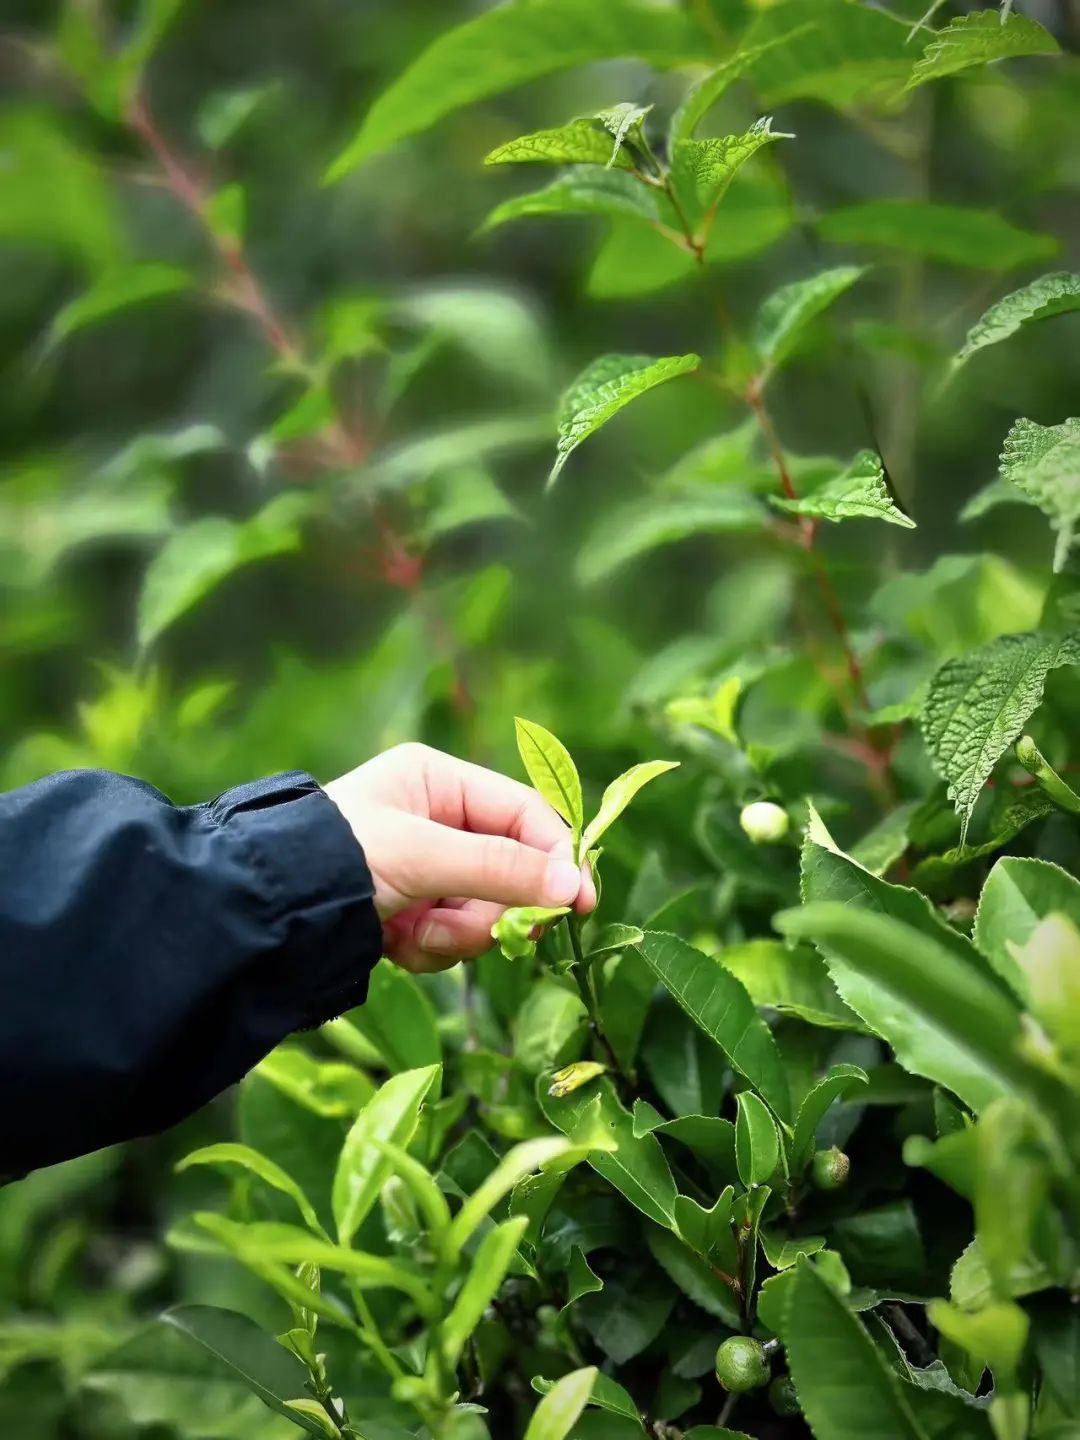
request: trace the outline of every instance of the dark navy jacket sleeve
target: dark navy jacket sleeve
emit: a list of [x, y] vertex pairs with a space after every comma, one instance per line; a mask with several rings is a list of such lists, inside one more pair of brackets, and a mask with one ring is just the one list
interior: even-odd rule
[[6, 1178], [128, 1138], [161, 1130], [190, 1113], [238, 1079], [290, 1032], [321, 1023], [362, 1001], [382, 944], [370, 872], [344, 816], [310, 776], [297, 772], [239, 787], [202, 806], [177, 807], [145, 782], [89, 770], [60, 774], [0, 797], [0, 1178]]

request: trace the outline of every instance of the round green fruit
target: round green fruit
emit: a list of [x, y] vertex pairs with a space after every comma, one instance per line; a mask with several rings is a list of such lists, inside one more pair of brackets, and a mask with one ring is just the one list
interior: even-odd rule
[[760, 1388], [769, 1383], [770, 1367], [764, 1348], [758, 1341], [746, 1336], [735, 1336], [724, 1341], [716, 1352], [715, 1367], [718, 1380], [725, 1390], [738, 1394], [747, 1393]]
[[794, 1384], [789, 1375], [783, 1375], [775, 1378], [769, 1387], [768, 1398], [773, 1409], [779, 1416], [795, 1416], [801, 1413]]
[[746, 805], [740, 813], [739, 822], [743, 831], [752, 842], [757, 845], [777, 843], [786, 836], [790, 823], [789, 816], [783, 808], [770, 801], [758, 801]]
[[834, 1146], [826, 1150], [817, 1151], [813, 1157], [811, 1169], [812, 1179], [816, 1188], [826, 1191], [839, 1189], [847, 1182], [850, 1171], [850, 1160], [846, 1153]]

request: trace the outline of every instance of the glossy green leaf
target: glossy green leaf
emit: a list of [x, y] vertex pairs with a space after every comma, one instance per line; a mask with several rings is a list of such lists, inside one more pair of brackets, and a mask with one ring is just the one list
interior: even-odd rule
[[484, 161], [487, 166], [509, 163], [592, 164], [610, 168], [613, 163], [622, 168], [629, 168], [633, 162], [621, 150], [613, 161], [612, 135], [591, 119], [580, 119], [560, 127], [538, 131], [509, 141], [490, 152]]
[[974, 1314], [966, 1313], [947, 1301], [935, 1300], [927, 1308], [927, 1317], [940, 1333], [967, 1352], [983, 1366], [995, 1371], [995, 1379], [1009, 1379], [1015, 1372], [1027, 1342], [1030, 1322], [1023, 1310], [1012, 1301], [997, 1302]]
[[768, 298], [759, 311], [753, 330], [753, 342], [766, 374], [780, 367], [792, 354], [809, 324], [834, 304], [865, 272], [864, 267], [842, 266], [784, 286]]
[[153, 644], [165, 630], [202, 601], [238, 568], [300, 549], [302, 521], [312, 508], [312, 497], [295, 491], [277, 496], [247, 520], [233, 521], [221, 516], [205, 516], [174, 532], [148, 566], [137, 605], [137, 636], [142, 648]]
[[365, 1003], [358, 1015], [365, 1033], [385, 1059], [393, 1072], [440, 1064], [442, 1060], [442, 1047], [438, 1032], [435, 1012], [425, 993], [414, 978], [398, 966], [384, 959], [372, 971]]
[[1011, 946], [1029, 1001], [1031, 1013], [1066, 1057], [1074, 1061], [1080, 1057], [1080, 925], [1065, 913], [1052, 913], [1041, 921], [1023, 946]]
[[695, 1023], [721, 1048], [731, 1065], [750, 1082], [782, 1121], [790, 1117], [790, 1100], [786, 1077], [771, 1033], [758, 1015], [744, 988], [717, 958], [705, 955], [674, 936], [649, 931], [638, 948], [658, 978]]
[[730, 1327], [737, 1328], [739, 1324], [739, 1307], [733, 1288], [718, 1272], [722, 1267], [706, 1261], [696, 1254], [676, 1235], [664, 1230], [650, 1230], [646, 1237], [651, 1256], [679, 1289], [702, 1310], [720, 1319]]
[[404, 1072], [389, 1079], [361, 1111], [345, 1139], [334, 1178], [332, 1195], [334, 1216], [340, 1242], [348, 1244], [373, 1206], [391, 1169], [390, 1163], [372, 1142], [380, 1140], [406, 1147], [418, 1125], [421, 1105], [440, 1073], [439, 1066], [432, 1066]]
[[[635, 1422], [639, 1433], [644, 1434], [639, 1413], [633, 1399], [624, 1387], [603, 1373], [598, 1371], [587, 1404]], [[554, 1388], [555, 1382], [538, 1377], [534, 1377], [532, 1384], [534, 1390], [543, 1395], [547, 1394]]]
[[592, 1394], [598, 1374], [596, 1367], [587, 1367], [570, 1373], [559, 1380], [543, 1398], [534, 1413], [525, 1433], [525, 1440], [565, 1440], [581, 1415]]
[[1055, 573], [1063, 569], [1075, 540], [1075, 527], [1080, 517], [1080, 418], [1071, 418], [1058, 425], [1047, 427], [1022, 418], [1015, 422], [1006, 436], [1000, 462], [1000, 475], [1046, 513], [1057, 536], [1053, 565]]
[[764, 116], [744, 132], [712, 139], [682, 139], [676, 144], [671, 161], [671, 180], [691, 212], [699, 239], [704, 240], [711, 228], [715, 214], [736, 174], [759, 150], [777, 140], [794, 138], [790, 133], [772, 130], [772, 116]]
[[586, 854], [596, 846], [610, 827], [619, 817], [642, 788], [656, 778], [678, 767], [679, 762], [657, 760], [635, 765], [611, 782], [604, 791], [597, 813], [584, 829], [581, 840], [581, 853]]
[[907, 86], [909, 90], [927, 82], [999, 60], [1024, 56], [1058, 53], [1059, 46], [1051, 34], [1031, 18], [1014, 13], [1003, 19], [994, 9], [978, 11], [957, 17], [928, 43], [921, 57], [914, 66]]
[[649, 1103], [638, 1099], [633, 1107], [633, 1122], [635, 1135], [652, 1133], [667, 1136], [689, 1149], [715, 1178], [725, 1183], [736, 1179], [737, 1171], [735, 1151], [735, 1127], [731, 1121], [715, 1115], [682, 1115], [666, 1121]]
[[208, 1165], [240, 1169], [257, 1176], [267, 1184], [292, 1199], [305, 1223], [316, 1233], [325, 1234], [312, 1205], [298, 1184], [277, 1164], [248, 1146], [236, 1143], [222, 1142], [193, 1151], [177, 1164], [176, 1169], [181, 1171], [197, 1165]]
[[1080, 274], [1061, 272], [1040, 277], [993, 304], [970, 329], [963, 345], [952, 361], [952, 371], [958, 369], [977, 351], [1005, 340], [1030, 323], [1080, 309]]
[[575, 380], [563, 396], [558, 415], [558, 438], [556, 459], [547, 483], [554, 483], [574, 450], [635, 399], [657, 386], [694, 370], [700, 365], [700, 356], [692, 354], [655, 359], [651, 356], [608, 354], [593, 361]]
[[1004, 857], [995, 864], [983, 887], [973, 933], [975, 944], [1025, 1004], [1030, 1002], [1028, 979], [1017, 962], [1016, 953], [1028, 944], [1042, 920], [1054, 912], [1060, 912], [1080, 925], [1080, 882], [1058, 866], [1038, 859]]
[[675, 1217], [679, 1235], [696, 1254], [713, 1264], [729, 1268], [733, 1273], [737, 1263], [737, 1248], [731, 1226], [734, 1200], [734, 1188], [729, 1184], [709, 1209], [688, 1196], [678, 1195], [675, 1204]]
[[767, 1260], [774, 1270], [785, 1271], [794, 1267], [801, 1255], [811, 1256], [820, 1252], [825, 1247], [825, 1239], [820, 1236], [780, 1236], [763, 1229], [760, 1233], [761, 1244]]
[[457, 108], [553, 72], [603, 59], [637, 56], [659, 66], [684, 64], [706, 53], [705, 42], [692, 19], [682, 13], [629, 0], [615, 0], [598, 8], [584, 0], [542, 0], [527, 7], [495, 8], [438, 37], [375, 102], [358, 133], [332, 165], [327, 178], [338, 179], [366, 159], [407, 136], [426, 129]]
[[922, 714], [922, 729], [932, 759], [947, 783], [961, 821], [961, 844], [964, 840], [977, 797], [1000, 757], [1018, 736], [1041, 701], [1047, 674], [1056, 667], [1080, 663], [1080, 636], [1034, 632], [1003, 635], [983, 647], [945, 662], [933, 677]]
[[[252, 1072], [315, 1115], [353, 1119], [374, 1093], [374, 1086], [370, 1079], [353, 1065], [339, 1062], [316, 1060], [305, 1051], [291, 1045], [283, 1045], [270, 1052]], [[373, 1063], [381, 1063], [381, 1057], [376, 1055]]]
[[807, 1094], [798, 1111], [791, 1147], [790, 1166], [793, 1171], [798, 1171], [809, 1161], [814, 1149], [817, 1129], [834, 1102], [851, 1094], [860, 1086], [865, 1086], [870, 1082], [866, 1072], [857, 1066], [842, 1063], [831, 1067], [825, 1077], [816, 1083]]
[[796, 1267], [783, 1330], [787, 1359], [803, 1413], [818, 1440], [863, 1440], [870, 1434], [877, 1440], [931, 1440], [917, 1420], [909, 1397], [864, 1328], [845, 1303], [805, 1258]]
[[636, 926], [617, 923], [613, 923], [603, 927], [598, 933], [590, 936], [588, 947], [588, 956], [598, 956], [621, 952], [638, 944], [644, 937], [644, 932]]
[[566, 1155], [574, 1149], [570, 1142], [561, 1138], [551, 1137], [527, 1141], [512, 1148], [500, 1161], [497, 1167], [462, 1205], [452, 1222], [447, 1239], [452, 1253], [460, 1253], [472, 1235], [496, 1204], [508, 1194], [520, 1180], [554, 1160]]
[[840, 476], [818, 487], [810, 494], [793, 500], [775, 495], [769, 497], [772, 504], [788, 512], [836, 522], [849, 518], [866, 518], [877, 519], [906, 528], [915, 528], [915, 522], [897, 506], [886, 484], [884, 470], [880, 457], [872, 450], [861, 451]]
[[487, 232], [516, 219], [557, 215], [599, 215], [610, 218], [628, 216], [652, 226], [660, 225], [660, 210], [652, 192], [621, 170], [588, 169], [571, 171], [541, 190], [512, 197], [494, 208], [483, 222], [482, 231]]
[[575, 992], [549, 980], [542, 980], [531, 989], [517, 1015], [514, 1027], [514, 1052], [516, 1060], [529, 1075], [537, 1075], [542, 1071], [553, 1068], [558, 1061], [568, 1058], [566, 1052], [574, 1040], [582, 1035], [587, 1016], [581, 1000]]
[[573, 1246], [567, 1272], [567, 1301], [564, 1310], [585, 1294], [598, 1293], [603, 1289], [603, 1281], [593, 1272], [585, 1256], [579, 1247]]
[[820, 956], [810, 947], [789, 947], [774, 941], [759, 939], [720, 949], [715, 958], [740, 981], [755, 1004], [797, 1017], [813, 1025], [839, 1029], [860, 1030], [864, 1028], [862, 1020], [842, 1001]]
[[464, 1284], [440, 1330], [441, 1345], [449, 1363], [455, 1364], [489, 1304], [501, 1286], [528, 1226], [528, 1216], [517, 1216], [494, 1226], [485, 1234], [477, 1249]]
[[740, 1180], [749, 1188], [763, 1184], [771, 1178], [778, 1165], [780, 1156], [780, 1139], [775, 1122], [767, 1106], [751, 1091], [743, 1091], [737, 1095], [736, 1156]]
[[505, 957], [512, 960], [529, 958], [535, 954], [538, 941], [533, 935], [538, 929], [547, 927], [563, 916], [570, 913], [569, 907], [549, 907], [528, 906], [507, 908], [491, 928], [491, 934]]
[[817, 232], [826, 242], [875, 247], [923, 257], [948, 264], [984, 270], [1005, 270], [1036, 263], [1058, 252], [1059, 244], [1052, 236], [1021, 229], [994, 211], [918, 200], [886, 199], [862, 202], [827, 212], [816, 223]]
[[50, 344], [56, 344], [76, 333], [135, 306], [176, 295], [190, 289], [194, 281], [188, 272], [175, 266], [159, 262], [146, 262], [139, 265], [130, 265], [103, 273], [89, 290], [65, 306], [54, 318], [49, 334]]
[[582, 830], [584, 822], [580, 779], [575, 765], [567, 750], [552, 733], [535, 723], [518, 717], [515, 722], [518, 751], [533, 787], [562, 817], [570, 826], [576, 841]]

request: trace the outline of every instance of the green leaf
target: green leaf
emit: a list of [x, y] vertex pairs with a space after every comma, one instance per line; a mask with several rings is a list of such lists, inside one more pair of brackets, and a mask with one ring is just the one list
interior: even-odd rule
[[964, 343], [952, 361], [950, 373], [955, 373], [976, 351], [1005, 340], [1030, 323], [1080, 309], [1080, 274], [1060, 272], [1043, 276], [1006, 296], [989, 307], [969, 331]]
[[137, 604], [137, 637], [142, 648], [152, 645], [171, 625], [199, 603], [236, 570], [248, 565], [301, 548], [301, 521], [312, 507], [312, 496], [291, 492], [277, 496], [248, 520], [237, 522], [218, 516], [205, 516], [174, 532], [148, 566]]
[[[638, 1433], [644, 1433], [639, 1412], [632, 1398], [625, 1388], [601, 1372], [597, 1372], [591, 1393], [587, 1403], [608, 1412], [636, 1422], [639, 1428]], [[532, 1385], [533, 1389], [543, 1395], [548, 1394], [557, 1383], [537, 1376], [533, 1378]]]
[[582, 1035], [587, 1016], [582, 1002], [576, 993], [549, 979], [544, 979], [533, 986], [520, 1009], [514, 1024], [514, 1057], [528, 1075], [536, 1075], [555, 1066], [563, 1058], [570, 1042]]
[[971, 1355], [980, 1365], [993, 1371], [996, 1379], [1008, 1381], [1014, 1374], [1026, 1345], [1029, 1329], [1029, 1318], [1018, 1305], [1009, 1301], [997, 1302], [974, 1314], [967, 1313], [945, 1300], [933, 1300], [927, 1308], [927, 1317], [940, 1333]]
[[987, 839], [977, 845], [956, 846], [941, 854], [924, 857], [915, 868], [912, 877], [914, 883], [928, 894], [951, 893], [955, 886], [957, 873], [980, 858], [995, 853], [1034, 822], [1053, 812], [1053, 800], [1034, 787], [1028, 787], [1012, 795], [1006, 795], [989, 823]]
[[388, 960], [379, 961], [371, 973], [367, 997], [356, 1017], [364, 1034], [373, 1043], [393, 1072], [440, 1064], [443, 1059], [435, 1012], [427, 996], [413, 976]]
[[744, 1091], [737, 1094], [736, 1154], [739, 1177], [748, 1189], [765, 1183], [771, 1178], [779, 1163], [780, 1151], [780, 1139], [775, 1122], [767, 1106], [751, 1091]]
[[567, 1282], [567, 1301], [563, 1311], [584, 1295], [602, 1291], [604, 1282], [593, 1272], [585, 1256], [579, 1247], [575, 1245], [571, 1251], [571, 1256], [566, 1278]]
[[707, 1313], [715, 1316], [732, 1328], [739, 1328], [739, 1307], [732, 1289], [717, 1272], [717, 1267], [698, 1256], [676, 1235], [664, 1230], [649, 1230], [646, 1239], [653, 1258], [663, 1271], [694, 1304]]
[[698, 368], [701, 356], [690, 354], [655, 359], [649, 356], [608, 354], [593, 361], [577, 378], [563, 396], [558, 417], [557, 458], [548, 479], [549, 487], [557, 479], [571, 453], [582, 443], [633, 400], [657, 386]]
[[567, 1156], [575, 1148], [567, 1140], [557, 1137], [546, 1137], [527, 1141], [513, 1147], [500, 1161], [494, 1170], [462, 1205], [452, 1222], [447, 1239], [450, 1253], [459, 1255], [471, 1236], [493, 1208], [519, 1181], [553, 1161]]
[[871, 450], [864, 450], [857, 455], [841, 476], [820, 486], [809, 495], [794, 500], [774, 495], [769, 497], [771, 503], [778, 508], [789, 512], [837, 522], [847, 518], [874, 518], [906, 528], [915, 528], [915, 523], [896, 505], [886, 485], [883, 465], [879, 456]]
[[[490, 212], [481, 228], [482, 233], [514, 220], [534, 216], [583, 214], [610, 217], [629, 216], [653, 226], [660, 225], [660, 211], [654, 195], [640, 183], [619, 170], [589, 170], [573, 170], [541, 190], [514, 197], [503, 202]], [[668, 249], [673, 248], [666, 239], [661, 242]]]
[[1048, 31], [1031, 19], [1013, 12], [1003, 21], [994, 10], [979, 10], [956, 18], [930, 41], [912, 71], [906, 87], [909, 90], [929, 81], [999, 60], [1032, 55], [1058, 53], [1060, 47]]
[[633, 1107], [634, 1135], [651, 1133], [669, 1136], [690, 1150], [718, 1183], [726, 1183], [737, 1176], [735, 1152], [735, 1127], [731, 1121], [712, 1115], [682, 1115], [667, 1121], [646, 1102], [638, 1099]]
[[311, 1203], [295, 1180], [274, 1162], [248, 1146], [242, 1144], [223, 1142], [198, 1149], [185, 1156], [176, 1166], [178, 1172], [196, 1165], [208, 1165], [239, 1168], [256, 1175], [273, 1188], [287, 1195], [292, 1199], [306, 1224], [317, 1234], [326, 1235]]
[[535, 723], [516, 716], [515, 728], [518, 751], [533, 787], [558, 812], [571, 828], [575, 844], [581, 834], [584, 822], [581, 786], [577, 769], [568, 751], [553, 734]]
[[1060, 247], [1055, 237], [1018, 228], [995, 211], [918, 200], [882, 199], [845, 206], [826, 213], [815, 222], [818, 233], [826, 242], [886, 248], [948, 264], [986, 270], [1006, 270], [1035, 263], [1056, 253]]
[[418, 1124], [421, 1105], [440, 1072], [440, 1066], [432, 1066], [404, 1072], [389, 1079], [361, 1111], [345, 1139], [334, 1178], [332, 1196], [334, 1216], [341, 1244], [348, 1244], [373, 1206], [392, 1168], [388, 1159], [377, 1150], [374, 1141], [379, 1140], [406, 1147]]
[[632, 166], [632, 160], [620, 151], [613, 157], [611, 134], [589, 118], [575, 120], [561, 127], [538, 131], [507, 142], [490, 152], [485, 159], [485, 165], [536, 162], [554, 164], [592, 164], [610, 168], [614, 163], [624, 169]]
[[864, 1070], [851, 1064], [839, 1064], [831, 1067], [825, 1077], [816, 1083], [803, 1100], [798, 1113], [791, 1146], [790, 1164], [792, 1171], [799, 1171], [811, 1159], [815, 1146], [815, 1137], [818, 1128], [834, 1101], [850, 1094], [859, 1086], [869, 1084], [869, 1078]]
[[704, 954], [674, 936], [649, 931], [637, 949], [689, 1017], [720, 1047], [733, 1067], [750, 1082], [782, 1121], [790, 1117], [790, 1098], [785, 1074], [772, 1034], [759, 1016], [747, 992], [718, 959]]
[[863, 1030], [862, 1021], [840, 998], [822, 960], [811, 947], [790, 948], [774, 941], [759, 939], [719, 949], [716, 959], [741, 982], [755, 1005], [777, 1010], [782, 1014], [790, 1014], [813, 1025], [840, 1029]]
[[683, 139], [676, 144], [671, 163], [671, 180], [691, 212], [698, 229], [698, 239], [705, 240], [716, 212], [738, 170], [763, 147], [779, 139], [794, 138], [790, 133], [772, 131], [772, 116], [759, 118], [746, 132], [710, 139]]
[[775, 292], [762, 305], [754, 325], [753, 342], [766, 374], [780, 367], [792, 354], [807, 326], [840, 298], [865, 272], [865, 267], [841, 266], [784, 286]]
[[[347, 1117], [351, 1121], [373, 1095], [374, 1087], [370, 1079], [353, 1065], [340, 1062], [317, 1061], [305, 1051], [288, 1045], [278, 1047], [263, 1059], [252, 1073], [268, 1082], [298, 1104], [315, 1114], [324, 1117]], [[381, 1061], [381, 1056], [375, 1056], [375, 1061]]]
[[656, 778], [678, 767], [680, 762], [659, 760], [637, 764], [611, 782], [604, 791], [598, 811], [585, 828], [581, 838], [581, 854], [588, 854], [597, 844], [610, 827], [619, 817], [642, 788]]
[[438, 37], [373, 104], [359, 132], [329, 169], [328, 180], [337, 180], [365, 160], [407, 136], [425, 130], [453, 110], [553, 72], [604, 59], [635, 56], [661, 68], [691, 62], [707, 52], [704, 39], [691, 17], [677, 11], [626, 0], [612, 0], [600, 7], [582, 0], [537, 0], [527, 6], [496, 7]]
[[818, 1271], [804, 1258], [796, 1268], [783, 1333], [788, 1362], [803, 1412], [817, 1440], [863, 1440], [870, 1434], [877, 1440], [930, 1440], [918, 1422], [901, 1385], [865, 1329]]
[[539, 927], [546, 927], [561, 917], [570, 913], [569, 907], [551, 907], [528, 906], [507, 908], [491, 928], [491, 936], [498, 944], [504, 956], [511, 960], [530, 958], [535, 954], [538, 942], [532, 934]]
[[587, 1135], [589, 1128], [607, 1130], [618, 1148], [612, 1153], [593, 1151], [587, 1158], [587, 1163], [649, 1218], [662, 1226], [671, 1227], [674, 1223], [675, 1185], [659, 1142], [651, 1134], [636, 1136], [631, 1115], [622, 1107], [609, 1080], [601, 1079], [596, 1089], [578, 1090], [563, 1098], [551, 1097], [542, 1078], [538, 1085], [538, 1097], [541, 1108], [550, 1122], [573, 1140], [577, 1134]]
[[760, 1235], [762, 1249], [770, 1265], [779, 1272], [793, 1268], [801, 1255], [811, 1256], [821, 1251], [826, 1244], [822, 1236], [781, 1236], [772, 1234], [766, 1230], [761, 1230]]
[[630, 102], [622, 102], [596, 112], [594, 118], [601, 122], [612, 137], [613, 142], [606, 165], [609, 170], [617, 164], [632, 163], [624, 154], [623, 147], [628, 141], [640, 147], [644, 144], [644, 122], [653, 109], [653, 105], [643, 106]]
[[1080, 928], [1074, 919], [1062, 913], [1052, 913], [1040, 922], [1025, 945], [1010, 947], [1024, 982], [1032, 1014], [1069, 1060], [1080, 1058]]
[[450, 1366], [456, 1363], [490, 1303], [500, 1287], [527, 1229], [528, 1217], [523, 1215], [512, 1218], [494, 1226], [486, 1233], [478, 1246], [465, 1282], [440, 1330], [441, 1346]]
[[591, 585], [606, 579], [617, 570], [657, 548], [704, 535], [763, 531], [767, 524], [767, 513], [757, 498], [736, 487], [726, 487], [710, 493], [668, 497], [654, 496], [621, 508], [615, 507], [603, 517], [580, 551], [576, 567], [578, 577], [583, 584]]
[[77, 332], [134, 306], [175, 295], [192, 288], [192, 277], [182, 268], [159, 262], [146, 262], [104, 272], [86, 292], [65, 306], [54, 318], [49, 334], [49, 345], [55, 345]]
[[588, 945], [588, 957], [618, 953], [637, 945], [644, 937], [644, 932], [638, 926], [616, 923], [608, 924], [594, 936], [590, 937]]
[[672, 117], [668, 133], [668, 153], [673, 155], [680, 141], [692, 138], [698, 126], [731, 85], [736, 82], [759, 57], [774, 45], [790, 43], [797, 34], [806, 34], [811, 27], [807, 26], [790, 32], [762, 45], [741, 49], [689, 88]]
[[733, 1272], [737, 1265], [737, 1246], [731, 1226], [734, 1201], [734, 1187], [728, 1184], [709, 1210], [688, 1196], [678, 1195], [675, 1205], [675, 1215], [679, 1235], [696, 1254], [715, 1265], [728, 1266]]
[[214, 92], [200, 104], [196, 117], [196, 126], [200, 140], [210, 150], [221, 150], [230, 143], [258, 110], [281, 90], [281, 83], [272, 81], [264, 85]]
[[760, 11], [743, 36], [743, 44], [768, 47], [751, 65], [751, 79], [763, 104], [776, 106], [800, 99], [816, 100], [842, 111], [859, 104], [891, 104], [910, 70], [910, 53], [905, 44], [907, 26], [886, 10], [838, 0], [816, 0], [811, 8], [802, 0], [783, 0]]
[[598, 1374], [596, 1367], [587, 1367], [570, 1373], [559, 1380], [542, 1399], [531, 1419], [525, 1434], [525, 1440], [566, 1440], [590, 1399]]
[[1080, 663], [1080, 636], [1032, 632], [1001, 636], [978, 649], [947, 661], [934, 675], [923, 710], [921, 727], [932, 759], [945, 780], [961, 820], [961, 844], [965, 842], [969, 822], [979, 793], [999, 759], [1022, 732], [1028, 719], [1041, 702], [1047, 674], [1056, 667]]
[[1061, 912], [1080, 925], [1080, 882], [1056, 865], [1037, 859], [1004, 857], [995, 864], [984, 885], [976, 915], [973, 936], [976, 946], [1025, 1004], [1031, 1003], [1028, 980], [1017, 961], [1015, 952], [1028, 945], [1042, 920], [1054, 912]]
[[1053, 565], [1055, 573], [1063, 569], [1074, 540], [1075, 525], [1080, 516], [1080, 418], [1073, 417], [1056, 426], [1044, 426], [1023, 418], [1016, 420], [1006, 436], [1000, 462], [1000, 475], [1034, 502], [1048, 517], [1057, 536]]

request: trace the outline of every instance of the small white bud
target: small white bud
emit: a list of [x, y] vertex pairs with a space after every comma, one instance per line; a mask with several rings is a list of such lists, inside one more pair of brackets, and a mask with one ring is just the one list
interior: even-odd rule
[[759, 845], [775, 843], [783, 839], [788, 831], [790, 823], [788, 813], [780, 806], [770, 801], [758, 801], [747, 805], [742, 809], [739, 822], [742, 829], [752, 842]]

